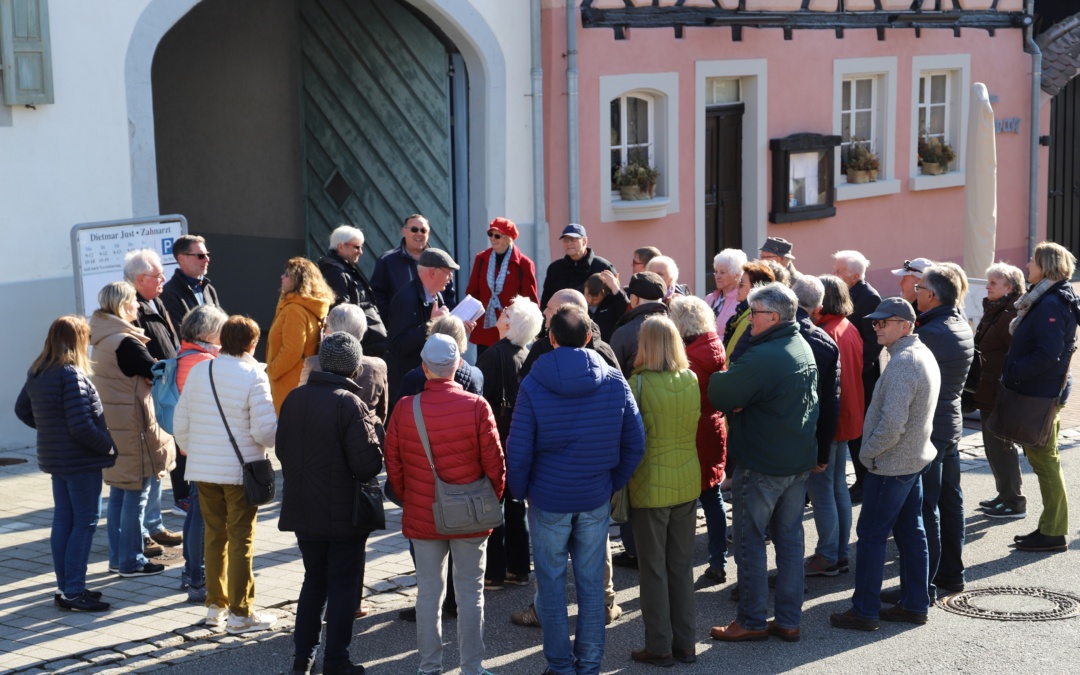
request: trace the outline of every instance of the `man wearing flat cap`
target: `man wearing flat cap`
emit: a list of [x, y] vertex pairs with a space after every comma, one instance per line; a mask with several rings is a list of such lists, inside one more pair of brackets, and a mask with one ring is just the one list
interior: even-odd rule
[[[402, 287], [394, 296], [391, 303], [393, 308], [388, 324], [389, 347], [387, 357], [389, 400], [397, 400], [397, 391], [405, 374], [421, 365], [420, 354], [426, 340], [426, 326], [429, 321], [449, 312], [442, 294], [459, 266], [446, 251], [429, 247], [421, 253], [417, 262], [417, 276]], [[466, 322], [466, 330], [471, 330], [473, 322]]]
[[[927, 535], [924, 528], [922, 503], [923, 491], [920, 475], [936, 456], [936, 450], [930, 439], [941, 380], [939, 369], [933, 354], [913, 332], [916, 320], [914, 308], [903, 298], [886, 298], [867, 318], [871, 320], [879, 343], [888, 351], [889, 361], [876, 385], [864, 422], [860, 460], [869, 470], [864, 479], [862, 510], [857, 526], [855, 589], [850, 610], [830, 616], [832, 625], [841, 629], [878, 630], [880, 620], [926, 624], [930, 599], [927, 591], [929, 568]], [[882, 609], [880, 596], [887, 542], [891, 532], [900, 548], [900, 601], [896, 606]]]
[[560, 289], [573, 289], [583, 293], [584, 282], [593, 274], [608, 270], [617, 276], [617, 272], [613, 264], [605, 259], [594, 254], [592, 249], [588, 247], [588, 237], [585, 229], [581, 224], [571, 223], [564, 228], [560, 237], [565, 253], [564, 257], [554, 261], [548, 267], [539, 305], [544, 308], [553, 294]]
[[782, 266], [789, 272], [791, 285], [802, 276], [795, 267], [793, 263], [795, 257], [792, 253], [793, 249], [793, 244], [787, 240], [779, 237], [768, 237], [765, 243], [760, 250], [760, 260], [767, 261], [772, 261]]
[[496, 324], [504, 309], [515, 296], [524, 296], [538, 303], [536, 271], [534, 263], [514, 244], [519, 234], [515, 222], [503, 217], [497, 217], [486, 228], [490, 247], [476, 255], [467, 287], [466, 292], [485, 306], [485, 314], [478, 320], [476, 329], [470, 334], [470, 342], [478, 346], [478, 355], [500, 339]]
[[628, 379], [633, 368], [638, 346], [638, 340], [641, 327], [647, 317], [656, 314], [668, 315], [668, 307], [663, 301], [668, 287], [659, 275], [653, 272], [642, 272], [633, 275], [627, 288], [629, 299], [629, 310], [621, 317], [611, 338], [610, 345], [619, 363], [624, 376]]

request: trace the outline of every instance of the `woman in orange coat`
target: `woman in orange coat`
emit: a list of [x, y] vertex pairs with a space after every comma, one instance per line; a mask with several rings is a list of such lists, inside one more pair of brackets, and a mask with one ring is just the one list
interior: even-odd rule
[[334, 294], [315, 265], [305, 258], [295, 256], [287, 262], [281, 278], [281, 294], [267, 339], [267, 363], [266, 372], [270, 382], [275, 411], [279, 413], [284, 399], [298, 384], [305, 359], [317, 352], [322, 322], [335, 298]]
[[477, 325], [470, 335], [470, 342], [478, 346], [478, 355], [501, 339], [496, 324], [503, 310], [515, 296], [524, 296], [539, 304], [535, 264], [513, 244], [519, 234], [515, 223], [507, 218], [499, 217], [490, 222], [487, 233], [491, 247], [476, 255], [466, 292], [485, 305], [485, 314], [477, 320]]

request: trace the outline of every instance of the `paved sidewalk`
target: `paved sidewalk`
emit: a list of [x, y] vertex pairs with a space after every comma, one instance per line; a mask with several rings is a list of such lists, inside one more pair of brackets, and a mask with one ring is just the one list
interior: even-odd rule
[[[302, 564], [293, 534], [276, 530], [279, 502], [260, 509], [255, 539], [256, 604], [282, 616], [272, 632], [237, 636], [215, 633], [196, 625], [206, 613], [202, 607], [185, 603], [186, 593], [179, 590], [180, 565], [171, 566], [160, 576], [124, 580], [108, 572], [104, 516], [100, 522], [90, 561], [88, 584], [103, 592], [114, 608], [102, 614], [65, 613], [54, 608], [52, 598], [55, 588], [49, 544], [52, 503], [49, 477], [38, 470], [33, 449], [0, 453], [0, 459], [26, 459], [25, 463], [0, 467], [0, 480], [5, 496], [0, 513], [0, 672], [143, 672], [212, 655], [222, 650], [274, 639], [281, 631], [289, 631], [303, 574]], [[400, 534], [400, 509], [387, 503], [388, 529], [369, 538], [365, 603], [373, 613], [410, 605], [415, 594], [415, 576], [406, 541]], [[963, 470], [986, 470], [979, 432], [968, 427], [961, 445]], [[1080, 445], [1080, 430], [1074, 405], [1069, 408], [1070, 428], [1062, 433], [1063, 449]], [[180, 530], [181, 518], [166, 514], [167, 527]], [[813, 546], [813, 524], [807, 523], [807, 544]], [[967, 510], [970, 514], [979, 495], [972, 494]], [[1027, 491], [1038, 492], [1034, 481], [1027, 483]], [[172, 504], [168, 490], [163, 502]], [[705, 532], [699, 516], [699, 535]]]

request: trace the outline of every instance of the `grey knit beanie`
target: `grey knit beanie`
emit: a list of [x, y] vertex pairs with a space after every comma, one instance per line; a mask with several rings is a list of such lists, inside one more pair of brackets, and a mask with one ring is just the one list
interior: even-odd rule
[[319, 355], [319, 362], [323, 371], [349, 377], [355, 375], [360, 368], [361, 360], [363, 354], [361, 344], [354, 336], [344, 332], [337, 332], [326, 336], [321, 343]]

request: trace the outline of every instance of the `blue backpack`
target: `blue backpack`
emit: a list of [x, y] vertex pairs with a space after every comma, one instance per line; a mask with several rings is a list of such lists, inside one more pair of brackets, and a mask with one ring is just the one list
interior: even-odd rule
[[157, 421], [159, 426], [168, 433], [173, 434], [173, 419], [176, 406], [180, 396], [176, 378], [179, 359], [187, 355], [199, 353], [197, 350], [184, 350], [177, 355], [177, 357], [158, 361], [152, 367], [153, 379], [151, 387], [151, 394], [154, 404]]

